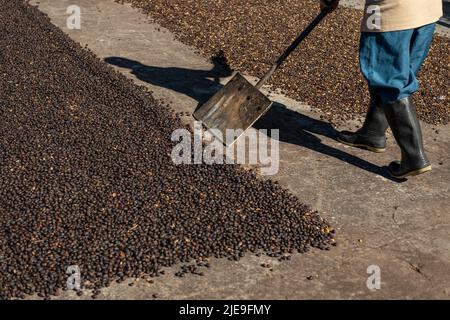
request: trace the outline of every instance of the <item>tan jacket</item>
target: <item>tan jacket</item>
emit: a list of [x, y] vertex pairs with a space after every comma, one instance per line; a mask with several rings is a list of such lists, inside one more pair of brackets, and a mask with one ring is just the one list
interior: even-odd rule
[[366, 0], [364, 18], [362, 24], [362, 31], [369, 32], [375, 32], [396, 31], [410, 29], [420, 27], [438, 21], [443, 14], [442, 0]]

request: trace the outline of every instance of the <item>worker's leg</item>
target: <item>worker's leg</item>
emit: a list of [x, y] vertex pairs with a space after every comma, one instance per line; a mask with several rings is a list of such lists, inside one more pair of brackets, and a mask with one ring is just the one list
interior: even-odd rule
[[421, 129], [416, 113], [416, 108], [411, 100], [410, 96], [418, 89], [418, 85], [416, 77], [419, 70], [428, 54], [435, 28], [435, 24], [431, 24], [413, 30], [410, 46], [410, 70], [411, 76], [414, 80], [414, 85], [405, 87], [401, 92], [400, 99], [394, 102], [390, 102], [385, 105], [385, 111], [393, 132], [394, 136], [402, 151], [402, 160], [394, 162], [389, 165], [389, 172], [393, 177], [402, 178], [411, 175], [423, 173], [431, 170], [431, 165], [425, 153], [423, 146]]
[[428, 52], [434, 29], [434, 25], [430, 25], [419, 28], [401, 31], [378, 33], [363, 33], [361, 39], [360, 57], [362, 73], [368, 82], [369, 88], [381, 101], [387, 119], [397, 142], [402, 152], [402, 162], [394, 162], [389, 165], [389, 171], [392, 176], [399, 178], [421, 173], [431, 170], [431, 166], [424, 152], [420, 124], [417, 118], [416, 109], [410, 97], [418, 88], [417, 73]]

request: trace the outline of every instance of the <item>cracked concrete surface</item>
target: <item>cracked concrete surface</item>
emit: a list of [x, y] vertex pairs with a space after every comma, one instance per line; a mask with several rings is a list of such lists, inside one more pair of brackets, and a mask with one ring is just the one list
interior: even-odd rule
[[[332, 298], [345, 299], [450, 298], [450, 196], [450, 126], [438, 127], [423, 125], [426, 149], [434, 165], [434, 172], [399, 184], [387, 178], [382, 167], [399, 156], [399, 151], [390, 135], [387, 153], [374, 154], [337, 143], [333, 138], [333, 128], [320, 120], [320, 115], [301, 103], [277, 94], [269, 94], [276, 103], [270, 111], [256, 124], [254, 128], [280, 128], [280, 171], [274, 178], [304, 202], [316, 209], [337, 229], [338, 246], [329, 251], [316, 251], [303, 255], [294, 255], [290, 261], [281, 263], [268, 257], [248, 255], [238, 262], [223, 260], [212, 260], [211, 267], [202, 278], [191, 274], [181, 279], [172, 275], [177, 268], [166, 269], [166, 274], [150, 283], [143, 280], [135, 281], [132, 287], [128, 283], [114, 284], [104, 289], [99, 297], [106, 299], [153, 299], [153, 294], [157, 294], [159, 299], [320, 299]], [[87, 46], [101, 58], [120, 57], [131, 60], [132, 67], [114, 67], [140, 85], [148, 86], [157, 98], [171, 104], [177, 111], [192, 113], [200, 101], [207, 99], [220, 85], [215, 79], [225, 83], [224, 71], [196, 54], [195, 50], [176, 41], [171, 33], [150, 21], [148, 17], [127, 5], [120, 5], [110, 0], [41, 0], [31, 2], [47, 13], [53, 22], [76, 41]], [[69, 30], [66, 26], [66, 8], [70, 5], [79, 5], [82, 11], [81, 30]], [[381, 290], [370, 291], [366, 285], [367, 269], [371, 264], [381, 267]], [[69, 292], [59, 298], [87, 299], [89, 294], [79, 297]], [[357, 121], [345, 126], [352, 129], [361, 124]], [[262, 263], [269, 263], [272, 269], [260, 267]], [[189, 122], [193, 119], [185, 115], [184, 120]]]

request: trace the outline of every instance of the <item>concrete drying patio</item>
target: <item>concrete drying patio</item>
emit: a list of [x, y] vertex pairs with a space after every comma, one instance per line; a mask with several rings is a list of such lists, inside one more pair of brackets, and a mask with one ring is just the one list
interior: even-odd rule
[[[399, 150], [390, 136], [388, 151], [382, 155], [344, 146], [333, 139], [334, 128], [320, 120], [320, 114], [312, 112], [309, 107], [280, 95], [270, 94], [276, 105], [257, 123], [256, 128], [280, 128], [280, 172], [273, 177], [305, 203], [318, 210], [337, 230], [338, 246], [330, 251], [315, 251], [302, 255], [294, 255], [290, 261], [281, 263], [268, 257], [247, 256], [238, 262], [223, 260], [212, 260], [210, 270], [202, 277], [191, 275], [181, 278], [173, 277], [174, 269], [150, 283], [140, 279], [132, 287], [125, 283], [112, 285], [102, 290], [101, 299], [242, 299], [379, 298], [450, 298], [450, 183], [450, 126], [423, 125], [426, 150], [434, 166], [434, 172], [399, 183], [387, 178], [382, 167], [399, 156]], [[118, 57], [132, 60], [133, 69], [124, 66], [115, 68], [139, 84], [149, 87], [157, 97], [172, 105], [179, 112], [192, 112], [198, 104], [220, 87], [217, 77], [225, 84], [228, 74], [218, 65], [213, 65], [190, 48], [176, 41], [170, 32], [152, 23], [148, 17], [127, 5], [121, 5], [109, 0], [42, 0], [30, 2], [48, 14], [52, 21], [76, 41], [87, 46], [101, 58]], [[79, 5], [82, 14], [81, 30], [69, 30], [66, 25], [68, 5]], [[372, 291], [367, 288], [367, 267], [377, 265], [381, 270], [381, 289]], [[90, 295], [79, 297], [69, 291], [62, 298], [84, 299]], [[262, 263], [272, 264], [272, 269], [260, 267]], [[346, 126], [353, 129], [361, 124], [356, 122]], [[183, 116], [187, 123], [192, 121], [191, 116]]]

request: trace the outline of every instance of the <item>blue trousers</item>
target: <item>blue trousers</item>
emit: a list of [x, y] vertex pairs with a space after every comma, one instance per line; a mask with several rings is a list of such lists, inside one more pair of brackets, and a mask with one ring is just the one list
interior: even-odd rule
[[417, 79], [417, 74], [428, 53], [436, 25], [437, 24], [433, 23], [419, 28], [399, 31], [374, 33], [362, 32], [360, 40], [360, 66], [363, 74], [368, 83], [370, 92], [379, 98], [383, 104], [388, 102], [397, 100], [408, 97], [418, 90], [419, 86]]

